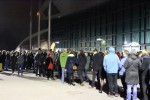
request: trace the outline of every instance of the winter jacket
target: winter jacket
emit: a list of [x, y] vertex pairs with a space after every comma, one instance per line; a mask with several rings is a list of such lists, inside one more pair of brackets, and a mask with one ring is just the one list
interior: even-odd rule
[[109, 49], [109, 54], [107, 55], [105, 55], [103, 63], [104, 69], [107, 73], [118, 73], [118, 70], [120, 65], [120, 61], [118, 57], [115, 53], [115, 49], [111, 47]]
[[85, 69], [85, 66], [87, 62], [87, 59], [84, 53], [80, 53], [78, 56], [78, 70], [83, 69]]
[[130, 57], [127, 58], [124, 64], [124, 67], [126, 70], [125, 83], [126, 81], [127, 85], [135, 85], [139, 84], [139, 69], [142, 65], [141, 61], [138, 59], [136, 55], [132, 54], [131, 53]]
[[150, 56], [145, 56], [143, 57], [142, 58], [142, 67], [140, 69], [141, 74], [140, 75], [145, 78], [146, 85], [147, 83], [148, 85], [150, 78], [150, 69], [149, 71], [150, 65]]
[[68, 53], [66, 52], [64, 52], [60, 54], [60, 62], [61, 68], [65, 68], [66, 66], [66, 62], [68, 57]]
[[19, 55], [17, 59], [17, 63], [22, 64], [24, 63], [24, 59], [23, 55]]
[[93, 56], [93, 60], [92, 67], [94, 71], [98, 71], [99, 69], [100, 73], [103, 66], [103, 60], [104, 58], [103, 53], [97, 53]]
[[51, 57], [47, 57], [45, 60], [46, 67], [48, 70], [48, 67], [50, 63], [50, 61], [53, 65], [53, 61]]
[[75, 64], [76, 66], [77, 60], [77, 59], [73, 54], [69, 54], [67, 59], [66, 66], [67, 73], [73, 73], [74, 72], [73, 67]]

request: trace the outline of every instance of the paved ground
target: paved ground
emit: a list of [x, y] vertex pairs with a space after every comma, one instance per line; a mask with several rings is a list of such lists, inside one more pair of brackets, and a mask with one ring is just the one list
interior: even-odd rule
[[80, 86], [80, 85], [76, 83], [76, 86], [71, 86], [66, 83], [62, 84], [59, 79], [52, 81], [54, 80], [47, 80], [44, 78], [35, 77], [35, 74], [29, 73], [24, 74], [22, 77], [18, 77], [16, 72], [14, 76], [12, 76], [10, 72], [2, 72], [0, 75], [0, 100], [104, 100], [102, 99], [109, 100], [124, 100], [123, 98], [119, 97], [114, 97], [112, 98], [108, 97], [106, 93], [104, 91], [101, 95], [96, 89], [90, 89], [88, 83], [85, 83], [85, 86]]

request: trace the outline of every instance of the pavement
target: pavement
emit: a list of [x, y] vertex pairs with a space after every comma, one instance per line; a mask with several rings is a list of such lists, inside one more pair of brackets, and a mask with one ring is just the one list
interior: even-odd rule
[[98, 90], [89, 88], [89, 83], [84, 83], [84, 86], [80, 86], [80, 84], [76, 83], [75, 83], [76, 85], [75, 86], [71, 86], [66, 83], [62, 84], [59, 79], [53, 80], [47, 80], [46, 78], [42, 77], [36, 77], [35, 74], [25, 72], [23, 76], [21, 77], [18, 76], [16, 72], [15, 75], [11, 75], [11, 72], [9, 71], [4, 71], [0, 73], [0, 100], [125, 100], [121, 97], [114, 97], [112, 98], [107, 96], [107, 95], [104, 91], [101, 95]]

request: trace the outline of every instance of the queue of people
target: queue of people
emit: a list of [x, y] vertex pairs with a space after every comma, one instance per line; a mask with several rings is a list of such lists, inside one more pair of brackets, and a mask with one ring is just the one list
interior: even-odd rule
[[[100, 52], [96, 49], [94, 50], [92, 54], [85, 52], [81, 49], [79, 53], [69, 50], [71, 49], [66, 49], [62, 52], [59, 52], [55, 53], [51, 50], [47, 52], [43, 52], [40, 48], [36, 53], [30, 52], [31, 53], [22, 52], [24, 53], [18, 52], [0, 52], [0, 62], [2, 65], [2, 69], [8, 71], [11, 67], [12, 71], [12, 75], [13, 75], [15, 70], [19, 71], [18, 72], [18, 76], [22, 76], [24, 70], [30, 70], [32, 69], [35, 74], [40, 77], [42, 76], [47, 78], [47, 80], [52, 79], [50, 80], [55, 80], [55, 77], [54, 72], [57, 71], [57, 77], [60, 78], [62, 85], [66, 82], [70, 85], [75, 86], [75, 77], [74, 73], [77, 72], [78, 78], [80, 80], [79, 84], [84, 87], [84, 82], [89, 82], [90, 84], [90, 88], [92, 89], [96, 88], [95, 79], [97, 76], [97, 79], [99, 87], [99, 93], [103, 93], [104, 80], [105, 80], [108, 87], [107, 92], [108, 90], [108, 96], [110, 97], [114, 97], [112, 96], [118, 97], [119, 95], [117, 81], [119, 77], [121, 80], [125, 96], [124, 98], [127, 100], [137, 100], [137, 90], [139, 84], [140, 86], [140, 92], [142, 95], [142, 100], [150, 100], [150, 52], [147, 50], [143, 50], [139, 52], [135, 50], [131, 50], [131, 53], [127, 50], [125, 50], [121, 53], [116, 53], [115, 49], [111, 46], [108, 51]], [[88, 71], [92, 71], [92, 78], [91, 81], [87, 73]]]

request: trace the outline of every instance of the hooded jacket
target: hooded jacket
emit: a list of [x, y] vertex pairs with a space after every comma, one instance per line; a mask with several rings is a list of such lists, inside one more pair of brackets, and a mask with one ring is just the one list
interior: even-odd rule
[[104, 70], [108, 73], [118, 73], [118, 72], [120, 65], [120, 61], [118, 57], [115, 53], [115, 49], [111, 47], [109, 49], [109, 54], [104, 57], [103, 66], [104, 66]]

